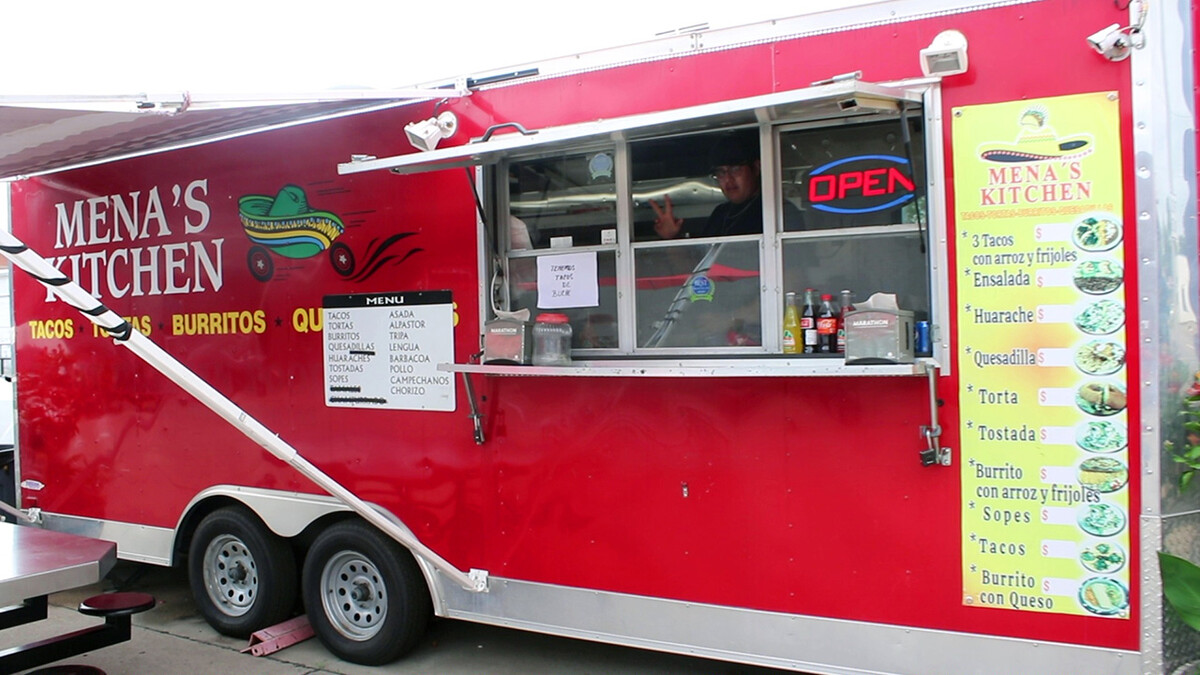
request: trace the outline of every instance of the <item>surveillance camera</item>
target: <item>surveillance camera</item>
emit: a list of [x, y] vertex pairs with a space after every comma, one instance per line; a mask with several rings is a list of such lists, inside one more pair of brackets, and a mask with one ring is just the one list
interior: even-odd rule
[[422, 151], [431, 151], [435, 149], [440, 141], [453, 136], [457, 128], [457, 119], [453, 112], [447, 111], [434, 118], [411, 123], [405, 126], [405, 131], [409, 141], [413, 146]]
[[1120, 25], [1115, 23], [1088, 36], [1087, 41], [1095, 51], [1111, 61], [1120, 61], [1129, 56], [1131, 44]]

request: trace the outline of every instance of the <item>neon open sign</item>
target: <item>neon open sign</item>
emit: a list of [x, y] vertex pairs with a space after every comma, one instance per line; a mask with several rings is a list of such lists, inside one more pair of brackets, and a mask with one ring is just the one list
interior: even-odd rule
[[810, 172], [808, 180], [808, 201], [814, 209], [833, 213], [846, 214], [866, 213], [890, 209], [901, 205], [912, 199], [915, 193], [914, 183], [906, 172], [909, 162], [905, 158], [887, 155], [861, 155], [840, 159], [823, 165]]

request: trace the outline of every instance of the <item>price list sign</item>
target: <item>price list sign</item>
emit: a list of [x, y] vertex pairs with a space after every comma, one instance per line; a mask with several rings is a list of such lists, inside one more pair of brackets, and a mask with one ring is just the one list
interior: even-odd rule
[[437, 364], [453, 362], [453, 337], [454, 313], [450, 291], [432, 291], [325, 296], [323, 303], [325, 398], [327, 407], [344, 407], [444, 411], [455, 411], [455, 388], [452, 373], [437, 371]]
[[1114, 92], [955, 108], [952, 125], [955, 169], [957, 314], [961, 412], [963, 603], [970, 606], [1119, 618], [1129, 617], [1130, 520], [1124, 254], [1118, 101]]

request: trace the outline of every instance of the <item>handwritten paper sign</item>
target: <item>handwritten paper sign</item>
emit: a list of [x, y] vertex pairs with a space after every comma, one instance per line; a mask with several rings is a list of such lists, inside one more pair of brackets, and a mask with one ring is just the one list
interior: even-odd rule
[[554, 309], [599, 306], [597, 263], [596, 251], [589, 252], [543, 256], [537, 257], [538, 277], [537, 281], [538, 295], [537, 307], [544, 309]]

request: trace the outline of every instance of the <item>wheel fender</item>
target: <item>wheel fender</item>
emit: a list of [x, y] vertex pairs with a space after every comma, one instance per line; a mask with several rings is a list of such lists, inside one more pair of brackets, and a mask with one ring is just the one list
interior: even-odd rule
[[[270, 490], [232, 485], [220, 485], [211, 487], [197, 494], [184, 510], [176, 526], [177, 537], [185, 532], [184, 524], [199, 505], [216, 498], [232, 499], [252, 510], [273, 533], [286, 538], [294, 537], [314, 522], [325, 516], [336, 513], [352, 513], [351, 509], [344, 503], [328, 495]], [[442, 585], [445, 579], [428, 561], [414, 553], [414, 557], [430, 591], [435, 615], [445, 616], [447, 611]], [[410, 529], [389, 511], [374, 504], [370, 504], [381, 514], [402, 529], [411, 533]]]

